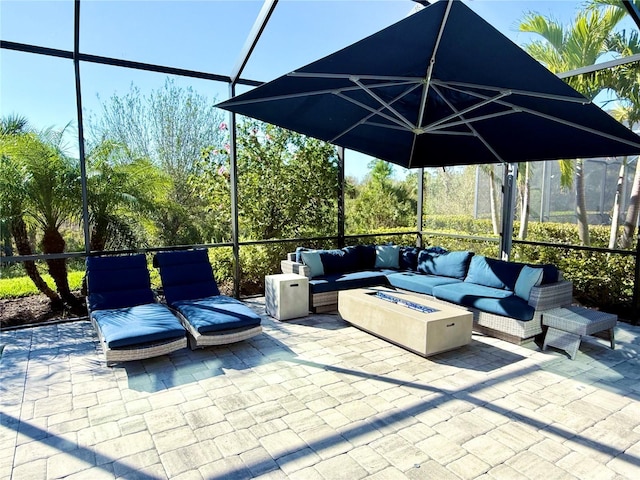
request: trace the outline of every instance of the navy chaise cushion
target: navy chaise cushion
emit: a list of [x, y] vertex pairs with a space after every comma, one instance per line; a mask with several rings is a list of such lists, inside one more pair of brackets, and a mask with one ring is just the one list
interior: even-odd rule
[[140, 346], [148, 343], [185, 337], [185, 330], [176, 317], [165, 305], [156, 303], [151, 287], [145, 254], [96, 257], [87, 257], [87, 268], [88, 304], [91, 318], [95, 321], [108, 348], [113, 349]]
[[154, 258], [154, 265], [160, 268], [160, 274], [165, 298], [168, 305], [173, 306], [176, 301], [199, 299], [220, 294], [212, 269], [208, 259], [207, 251], [203, 249], [163, 252], [158, 252]]
[[119, 308], [153, 303], [155, 299], [151, 287], [149, 274], [147, 269], [146, 258], [143, 254], [131, 255], [95, 257], [88, 257], [86, 261], [87, 269], [88, 301], [90, 310], [99, 310]]
[[98, 310], [91, 312], [91, 316], [98, 325], [105, 342], [110, 349], [115, 349], [136, 346], [141, 346], [148, 343], [181, 338], [185, 336], [185, 329], [173, 313], [165, 305], [154, 303], [137, 306], [104, 310]]
[[261, 317], [257, 314], [241, 301], [231, 297], [220, 295], [197, 300], [178, 301], [174, 303], [173, 307], [189, 320], [189, 322], [199, 333], [203, 334], [228, 330], [254, 327], [261, 325]]
[[220, 294], [206, 250], [202, 249], [180, 251], [160, 252], [155, 255], [154, 262], [159, 268], [162, 281], [165, 298], [168, 304], [182, 314], [193, 327], [201, 334], [220, 331], [253, 327], [261, 325], [261, 317], [240, 300]]

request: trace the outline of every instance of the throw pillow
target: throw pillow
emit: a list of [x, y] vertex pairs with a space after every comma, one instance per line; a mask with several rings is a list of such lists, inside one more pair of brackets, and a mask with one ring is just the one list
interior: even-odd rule
[[375, 268], [388, 268], [399, 269], [399, 262], [400, 246], [394, 245], [377, 245], [376, 248], [376, 253]]
[[515, 294], [526, 301], [528, 301], [532, 287], [540, 285], [542, 280], [543, 272], [543, 268], [533, 268], [525, 265], [522, 269], [515, 284]]
[[417, 269], [418, 255], [421, 249], [417, 247], [401, 247], [399, 257], [399, 269], [404, 270], [409, 270], [416, 271]]
[[314, 250], [307, 250], [301, 252], [301, 256], [302, 262], [310, 268], [311, 277], [315, 277], [324, 275], [324, 269], [319, 252]]

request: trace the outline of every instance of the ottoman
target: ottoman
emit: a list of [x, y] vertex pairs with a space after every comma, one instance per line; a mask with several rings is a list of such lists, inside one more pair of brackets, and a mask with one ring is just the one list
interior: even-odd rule
[[563, 350], [569, 354], [570, 358], [574, 359], [581, 342], [582, 337], [586, 335], [592, 335], [599, 332], [608, 331], [611, 347], [615, 349], [614, 328], [617, 322], [617, 315], [575, 306], [558, 308], [542, 312], [542, 324], [548, 327], [544, 341], [543, 350], [550, 346]]

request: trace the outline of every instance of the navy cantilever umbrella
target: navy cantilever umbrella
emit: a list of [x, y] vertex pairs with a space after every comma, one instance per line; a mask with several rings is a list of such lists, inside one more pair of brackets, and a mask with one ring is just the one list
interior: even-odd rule
[[222, 108], [268, 122], [406, 167], [419, 167], [632, 155], [640, 152], [640, 138], [550, 72], [459, 1], [437, 2], [391, 26], [335, 53], [218, 105]]

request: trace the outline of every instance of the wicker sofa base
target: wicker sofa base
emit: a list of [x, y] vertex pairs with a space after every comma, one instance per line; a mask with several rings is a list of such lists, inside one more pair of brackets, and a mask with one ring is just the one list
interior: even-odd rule
[[338, 307], [338, 291], [331, 291], [322, 293], [310, 294], [310, 303], [313, 313], [325, 313], [337, 311]]

